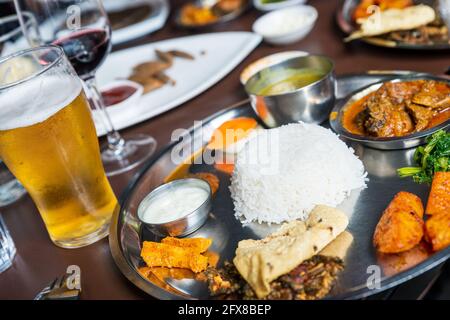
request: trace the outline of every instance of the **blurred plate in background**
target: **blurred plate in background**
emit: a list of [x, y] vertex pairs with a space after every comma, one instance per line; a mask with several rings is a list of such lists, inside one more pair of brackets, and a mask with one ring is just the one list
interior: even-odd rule
[[163, 28], [169, 14], [169, 4], [167, 0], [104, 0], [104, 5], [110, 20], [113, 32], [112, 37], [112, 41], [114, 45], [119, 44], [136, 39]]
[[[212, 33], [171, 39], [128, 49], [115, 52], [110, 55], [97, 73], [100, 88], [113, 81], [128, 78], [131, 74], [134, 67], [141, 63], [156, 59], [155, 48], [163, 51], [176, 50], [182, 50], [194, 56], [195, 60], [175, 59], [172, 67], [167, 71], [167, 75], [177, 82], [174, 86], [166, 85], [156, 90], [143, 95], [137, 104], [129, 105], [116, 109], [110, 110], [112, 121], [117, 129], [122, 129], [149, 119], [178, 106], [208, 89], [228, 74], [261, 42], [261, 37], [255, 34], [247, 32], [225, 32], [221, 33]], [[105, 133], [100, 121], [96, 121], [99, 136]]]

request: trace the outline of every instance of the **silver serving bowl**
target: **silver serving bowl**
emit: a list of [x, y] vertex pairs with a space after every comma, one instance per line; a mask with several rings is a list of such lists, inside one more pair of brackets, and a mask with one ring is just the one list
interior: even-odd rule
[[[356, 142], [372, 148], [384, 150], [396, 150], [413, 148], [425, 143], [427, 137], [441, 129], [446, 129], [450, 127], [450, 120], [448, 120], [439, 125], [429, 129], [400, 137], [382, 138], [358, 135], [351, 133], [344, 128], [342, 122], [345, 110], [354, 103], [365, 96], [379, 89], [386, 81], [382, 81], [371, 85], [370, 85], [351, 94], [337, 103], [330, 114], [330, 125], [333, 130], [343, 138], [347, 140]], [[422, 79], [427, 80], [433, 80], [450, 83], [449, 79], [426, 75], [419, 75], [413, 76], [408, 75], [389, 80], [389, 82], [394, 82], [418, 80]]]
[[[293, 58], [272, 66], [265, 68], [250, 78], [246, 84], [245, 88], [250, 97], [252, 107], [261, 120], [270, 128], [277, 127], [282, 125], [301, 121], [309, 123], [321, 123], [327, 119], [335, 101], [335, 89], [336, 85], [333, 61], [326, 57], [315, 55]], [[292, 91], [285, 93], [273, 95], [263, 95], [259, 94], [261, 87], [267, 87], [282, 80], [283, 70], [301, 69], [308, 68], [319, 70], [325, 74], [321, 79], [308, 85]], [[270, 74], [274, 74], [273, 78]]]
[[[202, 180], [193, 178], [189, 178], [187, 179], [182, 179], [164, 184], [155, 189], [143, 199], [138, 208], [137, 213], [138, 218], [144, 226], [158, 237], [173, 236], [181, 237], [189, 235], [199, 229], [206, 221], [212, 206], [212, 194], [210, 186], [208, 183]], [[199, 207], [190, 213], [179, 219], [163, 223], [150, 223], [144, 220], [143, 216], [150, 203], [157, 197], [171, 189], [186, 185], [198, 187], [203, 189], [208, 192], [208, 197]]]

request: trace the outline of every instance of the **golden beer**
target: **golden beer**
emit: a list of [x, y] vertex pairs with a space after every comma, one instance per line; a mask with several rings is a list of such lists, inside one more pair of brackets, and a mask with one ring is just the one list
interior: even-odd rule
[[[109, 223], [117, 201], [105, 174], [101, 161], [98, 141], [90, 110], [78, 79], [64, 83], [68, 79], [64, 78], [49, 78], [40, 84], [39, 90], [47, 91], [46, 88], [54, 88], [55, 91], [42, 93], [53, 95], [42, 100], [42, 109], [35, 108], [28, 115], [23, 113], [17, 122], [12, 119], [0, 125], [0, 156], [11, 171], [25, 187], [33, 199], [44, 221], [50, 236], [54, 243], [63, 247], [78, 247], [89, 244], [107, 235]], [[39, 95], [38, 88], [33, 84], [25, 88], [28, 93]], [[35, 103], [39, 105], [39, 101], [27, 101], [31, 104]], [[9, 118], [8, 110], [4, 112]], [[46, 110], [45, 104], [50, 104]]]

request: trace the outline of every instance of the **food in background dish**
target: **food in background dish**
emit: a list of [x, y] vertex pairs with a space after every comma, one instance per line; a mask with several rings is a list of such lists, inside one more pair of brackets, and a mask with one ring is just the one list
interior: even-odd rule
[[[332, 237], [330, 228], [339, 233], [335, 228], [339, 226], [340, 231], [344, 228], [346, 216], [336, 210], [337, 218], [332, 211], [334, 208], [318, 207], [317, 221], [312, 227], [314, 231], [304, 229], [306, 225], [301, 226], [302, 222], [290, 223], [282, 226], [280, 230], [267, 238], [259, 241], [249, 240], [243, 241], [254, 245], [253, 257], [248, 256], [253, 272], [257, 273], [261, 268], [270, 269], [264, 266], [265, 258], [269, 259], [274, 268], [279, 268], [285, 262], [290, 265], [287, 269], [284, 265], [280, 270], [287, 270], [286, 274], [281, 274], [268, 284], [266, 283], [267, 288], [258, 291], [254, 290], [254, 286], [259, 287], [261, 283], [265, 283], [266, 279], [263, 277], [255, 284], [247, 282], [240, 272], [236, 265], [226, 262], [224, 268], [219, 269], [209, 268], [205, 271], [211, 294], [222, 298], [241, 299], [285, 299], [306, 300], [319, 299], [325, 297], [333, 287], [339, 273], [344, 267], [343, 260], [353, 239], [350, 233], [343, 231], [321, 251], [315, 246], [318, 236], [326, 243], [325, 237]], [[264, 252], [258, 252], [258, 243], [263, 247]], [[290, 250], [296, 251], [288, 257]], [[309, 257], [302, 261], [302, 257]], [[321, 214], [319, 210], [324, 210]], [[254, 278], [258, 278], [255, 273]]]
[[423, 236], [424, 225], [423, 218], [424, 211], [421, 199], [415, 195], [408, 192], [402, 192], [397, 194], [384, 212], [376, 227], [373, 239], [374, 245], [379, 252], [386, 253], [397, 253], [409, 250], [419, 244]]
[[214, 13], [211, 9], [206, 7], [200, 7], [196, 5], [192, 4], [187, 4], [182, 7], [180, 15], [180, 22], [184, 25], [204, 25], [216, 22], [220, 17]]
[[[354, 13], [354, 21], [359, 25], [359, 29], [351, 34], [345, 41], [349, 41], [360, 38], [371, 38], [389, 42], [400, 43], [410, 45], [419, 45], [444, 44], [449, 43], [448, 28], [433, 8], [425, 5], [411, 6], [411, 1], [394, 0], [392, 1], [372, 1], [363, 1]], [[375, 9], [374, 5], [377, 5], [379, 9]], [[372, 4], [371, 2], [382, 2]]]
[[380, 12], [376, 12], [365, 18], [361, 18], [356, 21], [360, 28], [345, 39], [348, 41], [365, 37], [370, 37], [382, 35], [393, 31], [414, 29], [428, 24], [434, 21], [436, 17], [434, 9], [425, 5], [416, 5], [418, 6], [413, 6], [402, 9], [389, 9]]
[[440, 82], [432, 80], [416, 80], [412, 81], [392, 82], [385, 82], [380, 88], [357, 101], [345, 109], [342, 124], [345, 129], [349, 132], [358, 135], [378, 137], [399, 137], [429, 129], [438, 125], [446, 121], [450, 118], [450, 85], [444, 82]]
[[179, 50], [172, 50], [168, 51], [154, 50], [159, 60], [148, 61], [135, 66], [132, 73], [128, 79], [141, 84], [144, 88], [144, 93], [147, 93], [157, 89], [167, 84], [174, 86], [177, 83], [165, 73], [173, 64], [173, 60], [176, 58], [181, 58], [189, 60], [194, 60], [194, 57], [189, 53]]
[[[415, 152], [414, 157], [414, 161], [417, 163], [418, 167], [407, 167], [399, 169], [398, 173], [400, 177], [407, 177], [412, 176], [415, 182], [420, 183], [431, 183], [436, 172], [445, 172], [450, 171], [450, 133], [447, 133], [443, 130], [439, 130], [431, 136], [427, 138], [427, 145], [418, 147]], [[450, 110], [446, 111], [450, 113]]]
[[263, 298], [270, 293], [270, 283], [280, 276], [290, 272], [301, 263], [317, 254], [328, 244], [344, 231], [348, 224], [348, 218], [344, 213], [334, 208], [320, 205], [316, 207], [311, 213], [309, 217], [306, 221], [295, 221], [282, 225], [277, 232], [262, 240], [244, 240], [239, 242], [233, 262], [237, 269], [244, 279], [248, 282], [259, 298]]
[[235, 11], [241, 8], [244, 2], [243, 0], [219, 0], [216, 5], [218, 9], [224, 13], [228, 13], [234, 11]]
[[361, 0], [355, 9], [353, 13], [352, 17], [355, 22], [359, 19], [366, 18], [374, 13], [373, 10], [373, 6], [377, 6], [380, 11], [384, 11], [388, 9], [402, 9], [413, 5], [414, 4], [412, 0]]
[[208, 239], [180, 239], [166, 238], [160, 243], [148, 241], [144, 241], [141, 252], [141, 256], [148, 267], [186, 268], [196, 273], [203, 271], [208, 267], [209, 261], [208, 257], [203, 255], [212, 243], [212, 240]]
[[238, 10], [242, 8], [245, 3], [245, 0], [219, 0], [212, 6], [201, 6], [196, 4], [190, 3], [186, 4], [181, 8], [180, 15], [180, 24], [187, 26], [199, 26], [211, 24], [216, 22], [223, 16], [230, 13]]
[[354, 152], [331, 131], [318, 125], [302, 123], [292, 124], [269, 130], [263, 130], [255, 137], [247, 142], [243, 150], [238, 153], [234, 171], [231, 180], [231, 195], [234, 202], [236, 216], [244, 224], [252, 222], [280, 223], [297, 219], [305, 220], [316, 204], [320, 203], [334, 207], [341, 203], [353, 190], [366, 187], [366, 175], [363, 164], [354, 154]]

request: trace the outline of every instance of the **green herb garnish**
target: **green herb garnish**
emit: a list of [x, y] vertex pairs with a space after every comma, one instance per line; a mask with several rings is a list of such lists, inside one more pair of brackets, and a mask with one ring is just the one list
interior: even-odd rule
[[414, 156], [414, 160], [418, 165], [418, 167], [406, 167], [397, 170], [400, 177], [407, 177], [412, 176], [415, 182], [420, 183], [431, 183], [435, 172], [443, 172], [450, 171], [450, 133], [447, 133], [443, 130], [439, 130], [431, 136], [427, 138], [427, 145], [418, 147], [415, 152]]
[[262, 0], [261, 2], [264, 4], [276, 3], [286, 1], [284, 0]]

